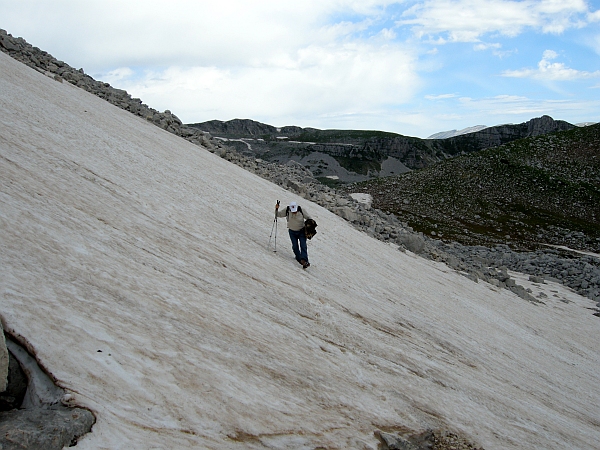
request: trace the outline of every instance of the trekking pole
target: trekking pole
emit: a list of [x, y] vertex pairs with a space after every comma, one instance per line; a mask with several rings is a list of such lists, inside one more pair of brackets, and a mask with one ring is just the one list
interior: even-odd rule
[[[276, 253], [277, 236], [277, 232], [278, 224], [277, 215], [278, 209], [276, 209], [275, 216], [275, 231], [274, 248], [274, 252]], [[277, 203], [279, 206], [279, 201]]]
[[[268, 247], [270, 247], [271, 237], [272, 239], [273, 234], [273, 230], [275, 230], [275, 239], [274, 252], [276, 252], [276, 248], [277, 228], [277, 216], [278, 208], [276, 208], [275, 213], [275, 215], [271, 232], [269, 239]], [[279, 206], [280, 202], [281, 201], [277, 200], [277, 207]]]

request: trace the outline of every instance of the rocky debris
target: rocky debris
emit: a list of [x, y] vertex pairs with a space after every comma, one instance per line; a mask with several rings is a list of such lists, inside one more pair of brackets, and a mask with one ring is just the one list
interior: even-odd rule
[[[503, 287], [512, 287], [505, 283], [509, 278], [506, 269], [530, 275], [530, 281], [541, 284], [547, 280], [558, 282], [572, 289], [580, 295], [587, 297], [596, 302], [600, 302], [600, 257], [551, 248], [532, 252], [514, 252], [506, 245], [501, 245], [491, 248], [480, 246], [464, 246], [458, 243], [446, 244], [439, 241], [435, 245], [454, 258], [450, 264], [480, 275], [483, 280], [497, 279], [496, 285]], [[490, 267], [503, 268], [499, 272]]]
[[55, 385], [39, 367], [34, 358], [8, 337], [6, 341], [9, 357], [9, 367], [7, 389], [0, 394], [0, 449], [7, 450], [40, 449], [59, 450], [66, 446], [75, 445], [79, 437], [90, 431], [96, 420], [90, 411], [80, 408], [71, 408], [64, 404], [68, 402], [69, 395]]
[[456, 434], [445, 430], [427, 430], [419, 432], [410, 431], [388, 432], [377, 430], [374, 435], [381, 441], [380, 450], [483, 450], [483, 448], [479, 447]]
[[433, 431], [433, 443], [432, 450], [483, 450], [483, 448], [472, 443], [457, 434], [451, 432], [440, 430]]
[[42, 449], [47, 450], [59, 450], [76, 444], [78, 438], [89, 431], [94, 422], [93, 416], [89, 411], [79, 408], [50, 410], [37, 409], [33, 410], [13, 410], [6, 412], [0, 412], [0, 447], [4, 450]]
[[[595, 301], [600, 303], [600, 277], [598, 271], [600, 259], [575, 254], [563, 255], [551, 249], [531, 254], [514, 252], [506, 244], [493, 247], [473, 246], [441, 242], [443, 233], [436, 232], [433, 238], [416, 231], [405, 222], [400, 221], [396, 215], [357, 201], [347, 193], [328, 187], [320, 183], [307, 168], [292, 160], [285, 165], [242, 154], [194, 126], [186, 126], [168, 110], [161, 113], [149, 107], [123, 90], [116, 89], [85, 74], [83, 69], [76, 70], [20, 38], [15, 38], [0, 29], [0, 49], [28, 66], [61, 82], [65, 80], [147, 120], [168, 131], [205, 148], [217, 155], [328, 209], [348, 221], [355, 227], [377, 239], [434, 260], [441, 261], [476, 282], [482, 280], [502, 288], [507, 288], [527, 301], [542, 303], [521, 286], [516, 285], [508, 275], [506, 269], [537, 276], [551, 277]], [[344, 138], [347, 149], [357, 142], [369, 141], [368, 152], [376, 154], [380, 140], [390, 139], [394, 143], [390, 156], [410, 151], [416, 141], [422, 147], [426, 141], [431, 151], [431, 141], [446, 146], [461, 139], [471, 139], [475, 133], [439, 140], [422, 140], [388, 133], [353, 131], [349, 136], [341, 135], [339, 130], [317, 130], [309, 128], [287, 127], [279, 129], [250, 120], [235, 120], [230, 122], [210, 121], [212, 131], [222, 129], [235, 134], [252, 132], [255, 137], [259, 132], [275, 130], [293, 137], [304, 135], [308, 139], [319, 137], [335, 141]], [[477, 133], [517, 136], [542, 134], [561, 129], [570, 129], [572, 125], [545, 116], [522, 124], [487, 128]], [[560, 139], [553, 135], [533, 143], [554, 156], [558, 153]], [[561, 166], [563, 171], [574, 177], [581, 173], [579, 166]], [[447, 157], [432, 149], [432, 158]], [[422, 157], [420, 161], [409, 167], [423, 167]], [[583, 147], [578, 151], [585, 156], [588, 147]], [[404, 197], [403, 205], [415, 203]], [[548, 160], [547, 164], [557, 164], [556, 160]], [[399, 200], [399, 196], [390, 188], [390, 192]]]

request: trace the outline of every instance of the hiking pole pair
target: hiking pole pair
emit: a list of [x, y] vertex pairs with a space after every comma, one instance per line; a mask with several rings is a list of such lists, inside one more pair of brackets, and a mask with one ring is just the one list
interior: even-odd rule
[[280, 204], [280, 200], [277, 200], [277, 207], [276, 207], [274, 220], [269, 241], [268, 247], [270, 247], [271, 237], [272, 239], [273, 233], [273, 229], [275, 230], [274, 247], [274, 252], [276, 252], [276, 248], [277, 230], [277, 216], [278, 208]]

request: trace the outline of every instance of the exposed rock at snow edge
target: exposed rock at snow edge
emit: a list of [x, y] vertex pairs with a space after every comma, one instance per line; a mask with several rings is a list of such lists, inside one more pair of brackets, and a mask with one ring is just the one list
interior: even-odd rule
[[[95, 417], [89, 410], [69, 406], [69, 396], [50, 379], [29, 353], [10, 338], [6, 338], [6, 342], [3, 346], [7, 351], [9, 361], [6, 390], [0, 394], [0, 449], [6, 450], [31, 449], [59, 450], [67, 446], [75, 445], [80, 437], [89, 432], [95, 422]], [[0, 328], [3, 342], [4, 334]]]

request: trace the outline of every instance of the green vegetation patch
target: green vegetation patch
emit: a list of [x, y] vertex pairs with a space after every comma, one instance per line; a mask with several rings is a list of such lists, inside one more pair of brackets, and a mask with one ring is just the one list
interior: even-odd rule
[[345, 169], [351, 172], [363, 175], [368, 175], [369, 171], [373, 172], [377, 172], [381, 171], [381, 161], [357, 157], [344, 157], [334, 156], [335, 160]]
[[316, 177], [317, 180], [322, 184], [329, 187], [334, 189], [338, 189], [342, 187], [345, 183], [340, 180], [326, 177]]
[[380, 131], [358, 130], [306, 130], [300, 134], [289, 137], [298, 141], [305, 142], [328, 143], [355, 143], [358, 141], [363, 141], [375, 138], [394, 138], [402, 135], [394, 133]]
[[469, 244], [491, 245], [506, 243], [517, 249], [534, 249], [544, 244], [564, 245], [581, 250], [600, 251], [600, 125], [532, 138], [528, 138], [497, 147], [450, 159], [424, 169], [400, 175], [347, 186], [346, 190], [352, 192], [367, 192], [373, 196], [373, 206], [394, 213], [417, 230], [429, 235]]

